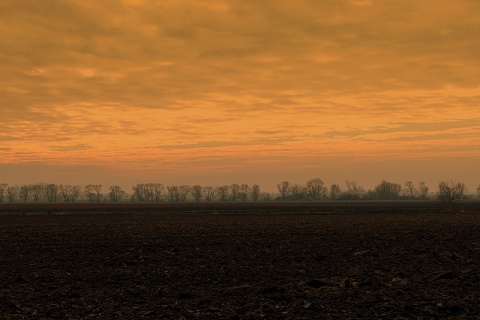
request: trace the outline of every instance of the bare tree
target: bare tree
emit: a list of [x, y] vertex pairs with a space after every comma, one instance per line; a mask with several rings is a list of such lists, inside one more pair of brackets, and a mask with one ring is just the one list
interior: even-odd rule
[[312, 199], [317, 200], [321, 199], [323, 198], [324, 186], [324, 181], [319, 178], [318, 178], [307, 181], [306, 186], [308, 196]]
[[406, 198], [415, 199], [417, 195], [418, 192], [413, 182], [411, 181], [407, 181], [405, 184], [403, 191], [403, 195], [404, 194]]
[[254, 202], [257, 202], [260, 196], [260, 189], [259, 185], [255, 184], [254, 184], [251, 189], [251, 197]]
[[30, 186], [31, 191], [31, 195], [32, 199], [34, 202], [38, 202], [43, 192], [43, 185], [41, 184], [35, 184]]
[[234, 202], [238, 199], [240, 188], [241, 187], [237, 184], [233, 184], [230, 186], [231, 198], [233, 202], [234, 200]]
[[11, 187], [7, 187], [6, 192], [7, 198], [10, 203], [11, 201], [11, 203], [16, 201], [17, 193], [17, 187], [13, 186], [9, 186]]
[[419, 183], [418, 192], [419, 190], [419, 197], [422, 199], [426, 199], [428, 194], [429, 188], [423, 181]]
[[1, 184], [0, 185], [0, 202], [3, 202], [3, 199], [6, 192], [6, 190], [8, 186], [8, 184], [3, 183]]
[[49, 202], [56, 202], [58, 198], [59, 192], [59, 186], [55, 184], [48, 184], [44, 187], [43, 192], [44, 196], [47, 200]]
[[358, 185], [356, 181], [346, 181], [347, 190], [346, 190], [344, 194], [345, 194], [344, 198], [351, 200], [356, 200], [361, 198], [363, 189], [359, 186]]
[[179, 187], [175, 185], [173, 186], [167, 186], [167, 191], [169, 196], [169, 200], [172, 201], [180, 201], [180, 194]]
[[77, 200], [81, 193], [81, 187], [77, 185], [60, 185], [59, 187], [59, 191], [61, 195], [64, 202], [74, 202]]
[[265, 202], [271, 201], [272, 199], [272, 195], [270, 193], [266, 192], [261, 192], [260, 195], [260, 199]]
[[242, 201], [246, 202], [248, 198], [248, 196], [250, 192], [250, 186], [249, 188], [248, 184], [242, 184], [240, 187], [240, 191], [239, 195], [242, 200]]
[[215, 188], [214, 188], [210, 186], [206, 186], [202, 188], [202, 193], [205, 199], [205, 200], [209, 202], [213, 200], [215, 195]]
[[24, 202], [27, 202], [30, 197], [30, 187], [27, 185], [21, 185], [19, 191], [19, 195], [20, 199]]
[[223, 185], [225, 186], [219, 186], [216, 188], [216, 192], [219, 197], [222, 201], [226, 201], [228, 200], [229, 192], [229, 186], [227, 185]]
[[295, 200], [302, 200], [307, 198], [307, 188], [304, 186], [297, 184], [290, 184], [289, 189], [289, 196], [286, 197]]
[[150, 202], [148, 201], [153, 201], [155, 197], [155, 184], [153, 183], [143, 184], [143, 190], [144, 194], [143, 196], [145, 201]]
[[111, 201], [116, 202], [120, 201], [126, 194], [126, 193], [119, 185], [109, 186], [110, 193], [109, 191], [109, 197]]
[[144, 194], [144, 184], [138, 184], [132, 187], [133, 193], [133, 198], [137, 201], [145, 201]]
[[180, 200], [182, 201], [186, 201], [187, 198], [189, 193], [190, 193], [190, 188], [192, 188], [188, 185], [181, 185], [179, 188]]
[[376, 198], [379, 199], [385, 200], [398, 199], [401, 189], [401, 185], [383, 180], [382, 182], [375, 187], [375, 190]]
[[202, 190], [203, 190], [202, 186], [198, 185], [194, 185], [193, 187], [192, 185], [191, 191], [190, 189], [191, 194], [198, 203], [201, 200], [202, 196]]
[[341, 190], [339, 185], [337, 184], [332, 184], [330, 188], [330, 197], [333, 201], [334, 200], [341, 194]]
[[160, 202], [162, 198], [162, 195], [164, 191], [164, 185], [160, 183], [156, 183], [154, 184], [153, 185], [153, 192], [154, 198], [156, 202]]
[[441, 202], [447, 204], [451, 206], [453, 202], [460, 200], [464, 197], [465, 185], [462, 183], [456, 183], [452, 181], [441, 181], [438, 186], [438, 197]]
[[96, 200], [96, 194], [93, 185], [86, 185], [84, 188], [84, 194], [90, 202], [95, 202]]
[[281, 199], [284, 200], [287, 198], [290, 193], [290, 184], [288, 181], [284, 181], [277, 185], [278, 190], [280, 194]]

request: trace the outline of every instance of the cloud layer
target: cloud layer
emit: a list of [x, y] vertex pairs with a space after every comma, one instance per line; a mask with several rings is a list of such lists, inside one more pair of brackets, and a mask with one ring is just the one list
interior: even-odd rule
[[[436, 1], [387, 1], [361, 0], [341, 1], [287, 0], [265, 1], [151, 1], [147, 0], [101, 1], [51, 0], [47, 1], [7, 0], [0, 3], [0, 67], [3, 75], [0, 79], [0, 162], [5, 165], [31, 162], [47, 165], [86, 165], [93, 162], [100, 166], [136, 172], [152, 170], [168, 171], [171, 180], [182, 171], [227, 176], [243, 170], [251, 172], [250, 180], [259, 172], [271, 171], [281, 175], [283, 171], [310, 168], [303, 174], [315, 176], [329, 170], [324, 162], [354, 159], [362, 170], [371, 161], [458, 159], [480, 159], [480, 59], [480, 2], [472, 0], [461, 0], [440, 4]], [[448, 168], [451, 176], [471, 176], [466, 170]]]

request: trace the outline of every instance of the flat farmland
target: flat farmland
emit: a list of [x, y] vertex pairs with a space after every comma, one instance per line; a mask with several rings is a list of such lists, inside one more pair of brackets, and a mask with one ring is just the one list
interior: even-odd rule
[[229, 204], [0, 204], [0, 319], [273, 319], [349, 319], [362, 318], [433, 319], [438, 318], [477, 319], [480, 314], [480, 209], [478, 202], [468, 202], [456, 205], [451, 213], [433, 202], [413, 202], [396, 202]]

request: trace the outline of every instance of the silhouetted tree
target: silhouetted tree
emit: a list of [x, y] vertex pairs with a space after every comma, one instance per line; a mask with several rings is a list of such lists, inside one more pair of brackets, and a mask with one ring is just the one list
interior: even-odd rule
[[114, 202], [117, 202], [123, 199], [126, 194], [126, 193], [120, 186], [116, 185], [112, 186], [110, 186], [109, 189], [110, 190], [109, 195], [110, 200]]
[[190, 186], [188, 185], [181, 185], [179, 188], [180, 200], [182, 201], [186, 201], [187, 198], [189, 193], [190, 193]]
[[307, 188], [304, 186], [297, 184], [290, 184], [289, 187], [289, 194], [287, 197], [287, 199], [298, 200], [302, 200], [307, 198]]
[[213, 200], [215, 195], [215, 188], [214, 188], [210, 186], [206, 186], [202, 188], [202, 193], [205, 199], [205, 200], [209, 202]]
[[440, 201], [451, 206], [453, 202], [460, 200], [463, 198], [465, 189], [465, 185], [462, 183], [456, 183], [452, 181], [443, 181], [439, 183], [438, 188], [438, 197]]
[[284, 181], [277, 185], [277, 186], [281, 199], [284, 200], [287, 198], [290, 193], [290, 184], [288, 181]]
[[190, 190], [192, 196], [194, 197], [195, 201], [199, 202], [200, 201], [202, 197], [202, 193], [203, 189], [202, 186], [198, 185], [194, 185], [193, 187], [192, 185], [191, 192]]
[[20, 199], [24, 202], [27, 202], [30, 197], [30, 187], [27, 185], [21, 185], [19, 191], [19, 195]]
[[480, 198], [480, 185], [479, 185], [476, 190], [477, 192], [477, 197]]
[[152, 183], [153, 195], [154, 199], [156, 202], [160, 202], [162, 198], [162, 195], [164, 191], [164, 185], [160, 183], [154, 183], [153, 185]]
[[31, 191], [31, 195], [32, 199], [34, 202], [38, 202], [43, 192], [43, 185], [41, 184], [35, 184], [30, 186]]
[[3, 183], [1, 184], [0, 185], [0, 202], [3, 202], [3, 199], [6, 192], [6, 190], [8, 186], [8, 184]]
[[401, 189], [401, 185], [383, 180], [380, 184], [375, 187], [375, 192], [377, 199], [386, 200], [398, 199], [400, 194]]
[[240, 193], [239, 195], [242, 200], [242, 201], [246, 202], [249, 194], [250, 192], [250, 187], [246, 184], [242, 184], [240, 187]]
[[308, 181], [307, 180], [306, 186], [306, 190], [309, 197], [314, 200], [319, 200], [323, 198], [324, 190], [324, 181], [319, 178], [315, 178]]
[[240, 189], [240, 186], [237, 184], [233, 184], [230, 186], [230, 190], [231, 196], [232, 201], [236, 201], [238, 198], [239, 193]]
[[406, 198], [415, 199], [417, 195], [418, 192], [413, 182], [411, 181], [407, 181], [405, 184], [403, 191], [404, 194]]
[[6, 192], [7, 198], [9, 202], [15, 202], [17, 195], [17, 187], [13, 186], [9, 186], [8, 188], [7, 186]]
[[219, 186], [216, 188], [216, 192], [219, 197], [222, 201], [226, 201], [228, 200], [229, 192], [229, 186], [227, 185], [223, 185], [225, 186]]
[[419, 190], [419, 198], [422, 199], [426, 199], [428, 194], [429, 188], [423, 181], [419, 183], [418, 192]]
[[74, 202], [77, 200], [81, 193], [81, 187], [77, 185], [60, 185], [59, 187], [59, 191], [61, 195], [64, 202]]
[[101, 200], [101, 191], [103, 187], [102, 185], [92, 185], [90, 184], [84, 187], [84, 193], [88, 200], [92, 202], [100, 202]]
[[337, 184], [332, 184], [330, 188], [330, 197], [333, 201], [334, 200], [340, 196], [341, 192], [340, 186]]
[[167, 192], [169, 196], [169, 200], [172, 201], [180, 201], [180, 196], [179, 187], [175, 185], [173, 186], [167, 186]]
[[343, 197], [344, 199], [351, 200], [355, 200], [360, 199], [363, 193], [363, 189], [359, 186], [358, 185], [356, 181], [346, 181], [347, 190], [344, 192]]
[[58, 198], [59, 192], [59, 186], [55, 184], [48, 184], [44, 187], [43, 192], [44, 196], [47, 200], [49, 202], [56, 202]]
[[260, 194], [260, 189], [259, 185], [255, 184], [254, 184], [251, 189], [251, 197], [254, 202], [257, 202], [259, 198]]

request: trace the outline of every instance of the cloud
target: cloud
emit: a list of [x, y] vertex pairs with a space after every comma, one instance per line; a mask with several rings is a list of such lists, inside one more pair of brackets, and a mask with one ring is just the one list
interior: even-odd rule
[[480, 43], [477, 39], [480, 4], [474, 1], [462, 0], [440, 4], [436, 1], [373, 1], [368, 0], [318, 1], [311, 0], [289, 1], [204, 1], [164, 0], [94, 1], [52, 0], [47, 3], [22, 0], [7, 0], [0, 3], [0, 47], [0, 66], [3, 75], [0, 79], [1, 162], [43, 161], [47, 162], [86, 163], [92, 159], [107, 166], [118, 162], [125, 166], [180, 166], [213, 166], [224, 159], [231, 168], [236, 158], [251, 163], [278, 163], [280, 157], [299, 165], [304, 161], [314, 162], [325, 157], [341, 157], [354, 153], [357, 158], [374, 156], [395, 157], [400, 153], [413, 157], [428, 152], [432, 155], [447, 152], [477, 156], [480, 91]]

